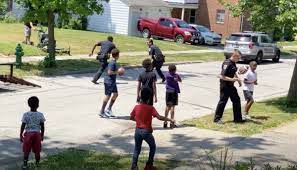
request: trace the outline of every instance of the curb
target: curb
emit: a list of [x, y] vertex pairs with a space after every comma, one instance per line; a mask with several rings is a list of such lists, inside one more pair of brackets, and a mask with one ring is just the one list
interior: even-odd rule
[[[75, 75], [78, 74], [84, 74], [93, 73], [97, 71], [97, 69], [92, 69], [88, 70], [78, 71], [74, 71], [66, 72], [55, 76]], [[162, 65], [165, 66], [169, 66], [170, 64], [181, 65], [192, 64], [196, 64], [203, 63], [203, 61], [187, 61], [183, 62], [168, 62]], [[126, 69], [131, 69], [142, 68], [142, 66], [140, 65], [132, 65], [130, 66], [122, 66]], [[51, 76], [44, 76], [47, 77], [53, 77]]]

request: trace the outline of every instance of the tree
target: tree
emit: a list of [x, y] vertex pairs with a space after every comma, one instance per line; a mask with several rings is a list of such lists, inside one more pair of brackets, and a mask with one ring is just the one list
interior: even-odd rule
[[[241, 0], [236, 4], [232, 4], [228, 1], [224, 0], [218, 0], [226, 6], [231, 11], [234, 16], [238, 16], [247, 11], [250, 15], [249, 21], [250, 21], [252, 25], [254, 30], [259, 31], [273, 32], [277, 28], [282, 30], [282, 33], [295, 35], [297, 28], [297, 0]], [[291, 82], [289, 92], [287, 98], [289, 103], [297, 106], [297, 59], [296, 62]]]
[[76, 16], [74, 15], [87, 16], [93, 14], [95, 11], [97, 14], [101, 14], [103, 10], [102, 1], [100, 0], [16, 0], [17, 3], [24, 7], [27, 10], [23, 19], [25, 21], [37, 21], [41, 23], [47, 23], [49, 40], [48, 49], [49, 57], [51, 61], [55, 62], [55, 46], [56, 46], [54, 30], [55, 26], [55, 20], [56, 16], [66, 18], [70, 18]]
[[7, 5], [5, 0], [0, 0], [0, 19], [3, 19], [5, 14], [6, 14], [7, 7], [5, 6]]
[[[249, 16], [248, 20], [251, 24], [254, 31], [263, 31], [272, 35], [278, 36], [276, 38], [284, 37], [289, 38], [293, 37], [293, 36], [297, 31], [297, 0], [239, 0], [237, 4], [230, 3], [229, 0], [217, 0], [224, 5], [231, 11], [233, 16], [237, 17], [248, 12]], [[276, 33], [280, 34], [281, 35], [276, 35]]]

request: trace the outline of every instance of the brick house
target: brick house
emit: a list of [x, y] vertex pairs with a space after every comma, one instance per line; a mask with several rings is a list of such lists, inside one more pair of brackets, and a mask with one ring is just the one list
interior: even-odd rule
[[[156, 18], [163, 17], [170, 17], [179, 18], [189, 23], [193, 23], [206, 26], [213, 31], [223, 35], [224, 38], [234, 32], [245, 31], [250, 30], [251, 28], [245, 17], [239, 17], [235, 18], [231, 16], [231, 12], [227, 10], [216, 0], [110, 0], [106, 2], [103, 0], [104, 12], [101, 16], [95, 14], [88, 17], [89, 24], [87, 29], [102, 32], [110, 32], [135, 36], [141, 36], [137, 30], [137, 20], [142, 17]], [[17, 4], [12, 2], [14, 0], [7, 0], [8, 8], [15, 17], [19, 18], [25, 13], [24, 9]], [[231, 2], [235, 3], [239, 0], [228, 0]]]
[[[237, 17], [235, 18], [231, 16], [231, 12], [229, 10], [225, 9], [223, 5], [221, 4], [216, 0], [199, 0], [199, 1], [196, 7], [191, 6], [191, 8], [184, 9], [180, 8], [173, 8], [171, 13], [173, 17], [182, 19], [189, 23], [197, 24], [205, 26], [209, 28], [213, 31], [223, 35], [224, 38], [234, 32], [247, 31], [251, 30], [251, 27], [247, 20], [247, 17], [241, 16], [242, 17]], [[238, 2], [238, 0], [230, 0], [230, 2], [234, 3]]]

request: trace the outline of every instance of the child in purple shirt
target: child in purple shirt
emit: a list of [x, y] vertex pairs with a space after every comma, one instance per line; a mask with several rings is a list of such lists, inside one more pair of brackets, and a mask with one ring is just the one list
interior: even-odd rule
[[[167, 118], [170, 111], [171, 117], [171, 119], [174, 119], [175, 110], [175, 106], [179, 105], [178, 104], [178, 93], [180, 93], [179, 82], [183, 82], [178, 74], [176, 74], [176, 66], [172, 64], [168, 67], [169, 72], [165, 75], [166, 81], [166, 104], [165, 117]], [[170, 128], [173, 128], [177, 126], [173, 123], [170, 123]], [[167, 128], [167, 123], [165, 120], [164, 124], [164, 128]]]

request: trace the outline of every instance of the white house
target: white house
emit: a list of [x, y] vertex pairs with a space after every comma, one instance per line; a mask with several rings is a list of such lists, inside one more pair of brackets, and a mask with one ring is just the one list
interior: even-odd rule
[[[160, 17], [171, 17], [173, 12], [175, 17], [180, 17], [178, 18], [184, 19], [185, 11], [190, 10], [198, 10], [198, 0], [102, 0], [103, 2], [104, 12], [99, 15], [94, 13], [94, 14], [88, 17], [88, 25], [87, 29], [93, 31], [115, 33], [119, 34], [135, 36], [139, 36], [140, 34], [137, 29], [137, 23], [139, 18], [144, 17], [152, 18], [156, 19]], [[20, 18], [24, 15], [25, 10], [16, 3], [13, 2], [12, 13], [15, 17]], [[176, 13], [175, 10], [180, 10], [180, 13]]]
[[108, 32], [127, 35], [135, 36], [139, 36], [140, 34], [137, 29], [137, 24], [138, 20], [142, 17], [154, 18], [156, 19], [160, 17], [171, 17], [171, 12], [173, 8], [179, 8], [183, 9], [181, 18], [185, 17], [184, 16], [184, 9], [188, 9], [193, 8], [198, 9], [198, 0], [111, 0], [108, 2], [103, 2], [104, 10], [103, 14], [99, 15], [95, 14], [88, 17], [88, 30], [103, 32]]

